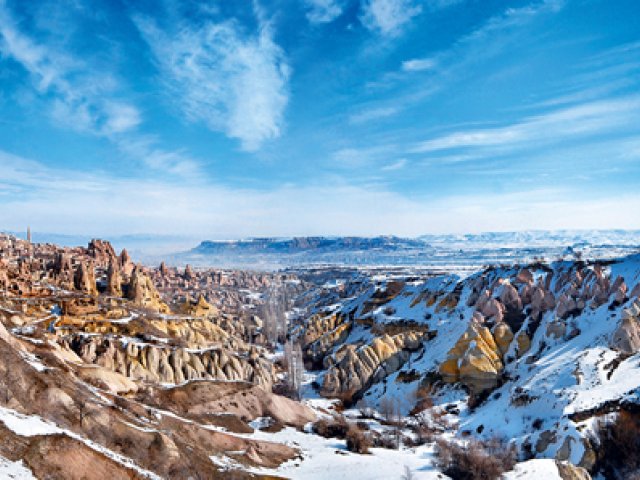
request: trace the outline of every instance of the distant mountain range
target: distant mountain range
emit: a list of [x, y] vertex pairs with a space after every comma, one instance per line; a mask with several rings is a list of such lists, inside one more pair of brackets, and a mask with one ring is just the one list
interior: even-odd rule
[[538, 258], [555, 259], [562, 256], [581, 255], [592, 258], [607, 258], [622, 255], [640, 250], [640, 231], [613, 230], [573, 231], [559, 231], [489, 232], [477, 234], [455, 235], [426, 235], [416, 238], [404, 238], [392, 236], [362, 237], [305, 237], [283, 238], [255, 238], [226, 241], [203, 241], [195, 249], [173, 256], [174, 263], [191, 263], [196, 265], [209, 266], [254, 268], [269, 268], [323, 264], [360, 266], [373, 265], [404, 265], [451, 270], [471, 268], [486, 264], [528, 262]]
[[192, 251], [208, 254], [221, 253], [273, 253], [278, 254], [308, 252], [328, 252], [370, 250], [395, 251], [416, 248], [424, 248], [425, 242], [421, 239], [409, 239], [392, 236], [379, 236], [377, 237], [305, 237], [283, 238], [256, 238], [234, 241], [204, 241]]
[[[425, 235], [415, 238], [405, 238], [394, 236], [361, 237], [353, 236], [323, 236], [251, 238], [238, 240], [207, 240], [190, 249], [198, 241], [191, 237], [175, 235], [122, 235], [108, 238], [116, 249], [127, 248], [135, 260], [148, 264], [155, 264], [163, 260], [170, 264], [230, 268], [269, 269], [315, 265], [374, 266], [408, 266], [449, 270], [465, 270], [488, 264], [527, 262], [537, 258], [555, 259], [561, 256], [572, 256], [577, 252], [587, 258], [608, 258], [640, 251], [640, 230], [563, 230], [556, 231], [487, 232], [475, 234], [459, 234]], [[91, 236], [33, 232], [32, 237], [35, 242], [47, 242], [70, 246], [87, 244]], [[12, 232], [23, 239], [27, 232]]]

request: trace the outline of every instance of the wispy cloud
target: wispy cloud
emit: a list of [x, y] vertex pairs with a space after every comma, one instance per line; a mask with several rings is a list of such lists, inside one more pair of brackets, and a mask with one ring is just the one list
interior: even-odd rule
[[450, 195], [433, 200], [413, 198], [381, 188], [369, 188], [342, 182], [319, 182], [303, 185], [287, 185], [268, 191], [232, 188], [214, 184], [198, 185], [140, 179], [115, 178], [104, 172], [87, 174], [48, 168], [37, 162], [26, 160], [0, 151], [0, 163], [9, 167], [0, 169], [0, 184], [7, 184], [15, 189], [28, 191], [30, 195], [0, 196], [0, 226], [10, 229], [23, 228], [26, 217], [40, 231], [101, 235], [132, 233], [144, 233], [197, 235], [202, 238], [217, 236], [345, 234], [372, 235], [384, 233], [413, 236], [425, 233], [536, 229], [581, 228], [640, 228], [640, 218], [634, 214], [640, 207], [640, 194], [633, 192], [614, 196], [569, 189], [536, 188], [509, 193]]
[[137, 17], [135, 21], [151, 49], [163, 75], [167, 77], [171, 94], [188, 119], [205, 123], [211, 130], [224, 132], [229, 137], [239, 139], [244, 150], [256, 152], [264, 141], [279, 137], [284, 127], [284, 113], [289, 99], [288, 84], [290, 69], [283, 51], [274, 41], [270, 24], [262, 18], [262, 12], [255, 11], [259, 26], [256, 33], [244, 33], [238, 23], [232, 20], [197, 24], [182, 22], [170, 31], [161, 30], [152, 19]]
[[383, 171], [389, 172], [390, 171], [395, 171], [403, 169], [407, 164], [407, 160], [406, 158], [402, 158], [390, 164], [384, 166], [380, 169]]
[[353, 124], [360, 124], [368, 122], [373, 120], [377, 120], [393, 116], [399, 111], [399, 107], [388, 106], [390, 107], [379, 107], [368, 109], [363, 110], [359, 112], [352, 114], [349, 118], [349, 122]]
[[54, 46], [38, 42], [23, 32], [4, 1], [0, 2], [0, 51], [4, 57], [10, 58], [22, 66], [29, 75], [36, 91], [41, 95], [54, 94], [51, 113], [57, 121], [70, 128], [100, 135], [108, 135], [134, 129], [140, 122], [140, 116], [136, 107], [113, 97], [118, 82], [109, 74], [97, 75], [91, 73], [91, 68], [83, 61]]
[[383, 162], [387, 162], [394, 156], [397, 147], [389, 143], [389, 145], [384, 145], [366, 148], [343, 148], [335, 151], [331, 157], [333, 165], [346, 169], [350, 169], [371, 168]]
[[402, 33], [403, 29], [408, 25], [412, 18], [418, 15], [422, 12], [422, 7], [411, 0], [365, 0], [362, 6], [362, 11], [361, 20], [364, 26], [370, 30], [378, 32], [386, 36], [396, 36]]
[[409, 60], [403, 62], [401, 67], [403, 71], [408, 72], [414, 72], [421, 71], [430, 70], [435, 68], [437, 64], [436, 60], [432, 58], [421, 58], [417, 59], [413, 59]]
[[202, 174], [199, 161], [195, 161], [185, 150], [179, 150], [169, 151], [158, 147], [159, 140], [157, 137], [149, 135], [141, 135], [133, 137], [117, 137], [116, 144], [121, 151], [129, 156], [142, 161], [147, 167], [165, 172], [171, 175], [175, 175], [185, 178], [195, 179]]
[[506, 147], [516, 147], [524, 144], [531, 145], [533, 141], [539, 146], [541, 142], [565, 141], [567, 138], [607, 132], [628, 125], [630, 121], [639, 121], [640, 96], [630, 96], [612, 100], [592, 102], [553, 111], [549, 113], [530, 117], [520, 122], [503, 127], [453, 132], [418, 144], [412, 149], [412, 153], [420, 153], [451, 149], [495, 146]]
[[305, 0], [305, 4], [307, 9], [307, 18], [312, 23], [327, 23], [333, 21], [342, 14], [344, 5], [342, 0]]

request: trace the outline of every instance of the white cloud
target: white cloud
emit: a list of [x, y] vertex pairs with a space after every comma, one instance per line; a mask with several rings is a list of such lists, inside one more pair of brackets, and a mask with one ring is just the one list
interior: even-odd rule
[[159, 170], [186, 178], [193, 178], [201, 174], [200, 163], [193, 159], [185, 151], [168, 151], [157, 147], [158, 141], [157, 137], [146, 135], [148, 136], [138, 136], [134, 138], [121, 137], [116, 140], [116, 144], [121, 151], [132, 157], [142, 161], [147, 166], [155, 170]]
[[368, 122], [373, 120], [377, 120], [395, 115], [399, 111], [398, 107], [378, 107], [370, 109], [361, 111], [357, 113], [350, 115], [349, 119], [350, 123], [355, 124], [359, 124]]
[[304, 0], [307, 8], [307, 18], [312, 23], [326, 23], [331, 22], [341, 15], [343, 10], [343, 2], [340, 0]]
[[168, 79], [172, 94], [189, 120], [204, 122], [211, 130], [224, 132], [229, 137], [239, 139], [244, 149], [250, 151], [258, 150], [264, 141], [280, 137], [284, 124], [284, 114], [288, 101], [288, 80], [291, 72], [282, 50], [274, 41], [270, 27], [257, 14], [260, 25], [257, 34], [244, 34], [238, 24], [233, 21], [218, 23], [206, 22], [198, 26], [181, 24], [173, 32], [161, 31], [151, 20], [138, 18], [136, 22], [152, 50], [162, 72]]
[[51, 114], [56, 121], [68, 128], [107, 136], [114, 133], [121, 133], [135, 128], [140, 122], [140, 116], [136, 107], [111, 98], [112, 92], [118, 87], [117, 82], [108, 72], [97, 75], [88, 72], [92, 70], [89, 65], [52, 44], [37, 42], [20, 30], [19, 26], [4, 2], [0, 0], [0, 53], [21, 65], [31, 78], [35, 90], [41, 95], [53, 94]]
[[600, 133], [618, 129], [640, 121], [638, 110], [640, 106], [640, 96], [628, 96], [612, 100], [597, 101], [553, 111], [549, 113], [526, 118], [520, 122], [504, 127], [459, 131], [422, 142], [411, 149], [411, 153], [420, 153], [461, 148], [486, 147], [502, 147], [517, 148], [522, 145], [538, 145], [542, 142], [564, 141], [568, 138]]
[[407, 160], [406, 158], [402, 158], [388, 165], [382, 167], [381, 170], [384, 171], [395, 171], [403, 169], [406, 165], [407, 164]]
[[109, 102], [105, 102], [104, 107], [105, 111], [107, 114], [106, 119], [102, 128], [105, 134], [110, 135], [118, 133], [122, 133], [133, 129], [141, 123], [141, 118], [140, 113], [137, 108], [125, 103], [111, 101]]
[[0, 151], [0, 184], [7, 184], [20, 193], [0, 197], [0, 225], [6, 229], [23, 229], [26, 218], [35, 230], [105, 236], [130, 233], [182, 234], [206, 238], [214, 235], [218, 237], [339, 234], [372, 235], [389, 233], [411, 236], [425, 233], [468, 232], [535, 229], [640, 228], [640, 218], [636, 213], [640, 207], [640, 193], [628, 192], [612, 196], [584, 190], [533, 189], [499, 194], [484, 191], [474, 195], [452, 195], [433, 200], [413, 198], [387, 190], [319, 180], [316, 184], [280, 187], [269, 192], [193, 182], [161, 182], [148, 179], [117, 179], [104, 172], [89, 174], [50, 169], [37, 162], [25, 160]]
[[378, 32], [386, 36], [396, 36], [400, 34], [405, 26], [410, 22], [412, 18], [418, 15], [422, 12], [422, 6], [414, 4], [413, 0], [366, 0], [362, 6], [362, 13], [361, 20], [364, 26], [370, 30]]
[[408, 72], [412, 72], [430, 70], [436, 67], [437, 63], [436, 59], [428, 58], [423, 58], [419, 59], [413, 59], [402, 62], [402, 70]]

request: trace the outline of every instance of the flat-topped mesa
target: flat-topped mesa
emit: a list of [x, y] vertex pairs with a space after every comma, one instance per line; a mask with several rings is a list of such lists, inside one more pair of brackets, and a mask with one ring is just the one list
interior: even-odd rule
[[84, 293], [94, 296], [98, 295], [96, 284], [95, 271], [95, 267], [93, 261], [86, 262], [82, 261], [77, 267], [74, 279], [74, 285], [76, 289]]
[[161, 298], [152, 281], [149, 276], [145, 273], [140, 265], [136, 265], [131, 274], [131, 279], [127, 294], [127, 298], [137, 305], [160, 313], [170, 313], [170, 309]]

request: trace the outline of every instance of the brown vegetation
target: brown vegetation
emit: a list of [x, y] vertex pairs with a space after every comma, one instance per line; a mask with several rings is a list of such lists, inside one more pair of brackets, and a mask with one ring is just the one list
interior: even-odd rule
[[597, 437], [592, 439], [598, 453], [598, 459], [594, 469], [598, 472], [603, 474], [605, 478], [615, 480], [640, 479], [640, 414], [622, 410], [613, 421], [600, 421], [596, 428]]
[[440, 439], [437, 443], [436, 451], [437, 457], [436, 464], [443, 472], [454, 480], [498, 480], [504, 472], [511, 470], [516, 462], [516, 452], [514, 446], [509, 446], [502, 441], [495, 439], [484, 443], [477, 440], [470, 440], [464, 445]]

